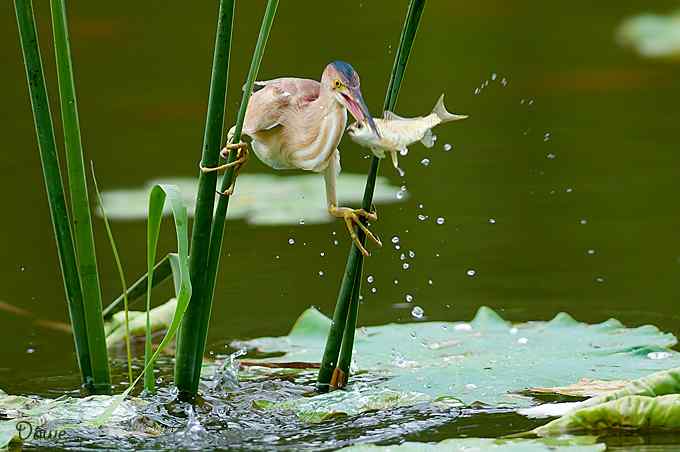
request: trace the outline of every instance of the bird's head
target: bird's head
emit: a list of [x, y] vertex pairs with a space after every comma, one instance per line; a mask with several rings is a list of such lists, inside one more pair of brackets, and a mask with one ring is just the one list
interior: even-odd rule
[[323, 86], [331, 91], [339, 103], [343, 105], [352, 115], [358, 122], [366, 122], [376, 135], [379, 135], [374, 121], [363, 98], [360, 88], [360, 81], [359, 76], [352, 66], [345, 62], [339, 61], [335, 61], [327, 65], [323, 73], [321, 82]]
[[360, 121], [356, 121], [349, 125], [346, 130], [351, 139], [355, 142], [363, 146], [370, 147], [373, 143], [376, 136], [371, 128], [364, 123]]

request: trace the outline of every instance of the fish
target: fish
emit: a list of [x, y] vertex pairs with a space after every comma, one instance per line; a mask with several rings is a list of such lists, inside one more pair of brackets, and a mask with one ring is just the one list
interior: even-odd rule
[[380, 159], [385, 158], [386, 153], [390, 153], [394, 167], [401, 172], [398, 165], [398, 153], [405, 155], [408, 151], [407, 146], [419, 141], [428, 148], [433, 147], [436, 137], [432, 134], [432, 129], [439, 124], [468, 118], [468, 116], [449, 113], [444, 104], [444, 93], [439, 98], [430, 114], [425, 116], [410, 118], [403, 118], [389, 111], [385, 111], [382, 118], [374, 118], [377, 130], [377, 134], [362, 121], [354, 122], [347, 127], [347, 133], [354, 142], [364, 147], [370, 148], [373, 154]]

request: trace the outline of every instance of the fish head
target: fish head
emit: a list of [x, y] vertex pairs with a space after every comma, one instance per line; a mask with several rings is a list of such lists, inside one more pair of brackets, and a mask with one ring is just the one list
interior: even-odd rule
[[351, 139], [355, 142], [365, 147], [370, 147], [374, 145], [379, 140], [379, 136], [368, 126], [362, 121], [357, 121], [350, 124], [347, 128], [347, 132]]
[[376, 135], [379, 135], [375, 122], [364, 100], [360, 87], [360, 82], [359, 75], [350, 64], [340, 61], [335, 61], [326, 66], [324, 71], [321, 82], [324, 87], [331, 90], [337, 101], [346, 108], [355, 119], [359, 122], [366, 122]]

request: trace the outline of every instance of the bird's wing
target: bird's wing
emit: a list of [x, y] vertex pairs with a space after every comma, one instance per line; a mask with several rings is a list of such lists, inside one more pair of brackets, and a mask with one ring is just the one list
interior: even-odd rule
[[320, 89], [319, 82], [307, 79], [291, 78], [280, 78], [271, 80], [256, 82], [256, 88], [249, 101], [244, 126], [244, 130], [249, 133], [254, 133], [264, 130], [268, 130], [280, 125], [286, 113], [292, 109], [301, 109], [309, 103], [318, 98]]

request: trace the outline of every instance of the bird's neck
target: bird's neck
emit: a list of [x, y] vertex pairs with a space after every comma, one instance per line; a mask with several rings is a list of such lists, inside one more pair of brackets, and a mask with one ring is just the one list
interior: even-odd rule
[[314, 101], [315, 107], [319, 109], [322, 115], [326, 115], [336, 113], [340, 111], [345, 108], [337, 99], [332, 91], [327, 89], [322, 88], [319, 93], [319, 97]]

